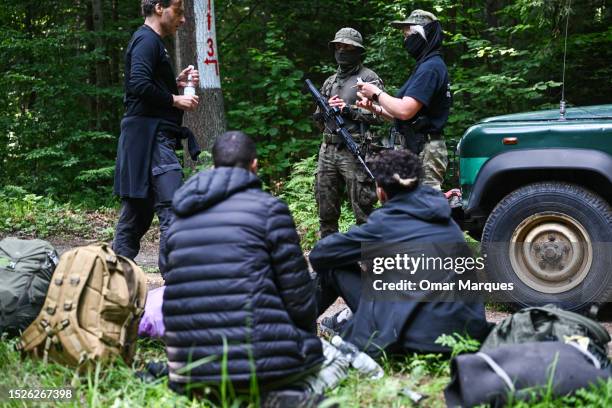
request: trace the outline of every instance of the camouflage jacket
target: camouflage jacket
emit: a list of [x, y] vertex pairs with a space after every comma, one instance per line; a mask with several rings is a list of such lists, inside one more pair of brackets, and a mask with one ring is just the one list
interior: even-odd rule
[[[365, 82], [372, 82], [381, 89], [384, 89], [383, 82], [375, 72], [363, 66], [361, 66], [357, 72], [345, 78], [340, 78], [335, 74], [326, 79], [320, 91], [323, 96], [328, 99], [334, 95], [337, 95], [346, 102], [349, 107], [349, 112], [342, 115], [346, 123], [346, 127], [349, 132], [354, 135], [361, 135], [361, 123], [368, 125], [383, 123], [383, 118], [374, 114], [367, 110], [356, 107], [357, 95], [357, 88], [355, 86], [359, 77]], [[320, 129], [325, 133], [330, 134], [324, 127], [323, 122], [319, 119], [317, 114], [319, 109], [315, 113], [315, 120], [318, 121]]]

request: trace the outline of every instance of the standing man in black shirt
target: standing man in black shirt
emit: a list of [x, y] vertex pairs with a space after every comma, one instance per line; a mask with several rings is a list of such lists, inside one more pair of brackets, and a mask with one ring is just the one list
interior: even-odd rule
[[406, 20], [391, 22], [394, 27], [402, 29], [404, 34], [404, 48], [417, 62], [412, 74], [394, 97], [372, 84], [359, 85], [359, 91], [363, 99], [356, 104], [390, 120], [394, 120], [392, 138], [401, 145], [417, 154], [423, 163], [424, 176], [423, 184], [440, 190], [443, 183], [448, 161], [443, 129], [447, 121], [452, 101], [448, 71], [441, 54], [443, 35], [440, 23], [432, 13], [421, 10], [414, 10]]
[[190, 153], [195, 160], [199, 151], [193, 135], [187, 128], [181, 127], [183, 111], [194, 111], [198, 105], [198, 95], [181, 95], [179, 90], [185, 87], [189, 74], [196, 87], [199, 82], [199, 73], [191, 66], [185, 69], [176, 78], [169, 54], [161, 39], [173, 35], [185, 21], [182, 0], [142, 0], [141, 4], [145, 22], [133, 35], [128, 45], [125, 56], [125, 92], [124, 103], [126, 111], [121, 124], [121, 134], [118, 145], [114, 190], [121, 198], [122, 206], [113, 244], [115, 253], [134, 259], [139, 252], [141, 239], [150, 227], [155, 212], [160, 221], [160, 251], [159, 266], [161, 274], [165, 275], [166, 263], [162, 256], [166, 241], [166, 232], [174, 217], [171, 207], [174, 192], [182, 185], [182, 169], [175, 151], [182, 138], [188, 138]]

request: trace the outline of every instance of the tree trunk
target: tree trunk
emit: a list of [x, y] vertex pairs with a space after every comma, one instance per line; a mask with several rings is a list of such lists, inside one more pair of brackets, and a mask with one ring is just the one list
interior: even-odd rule
[[[216, 49], [216, 40], [214, 26], [214, 7], [213, 0], [184, 0], [186, 24], [179, 30], [175, 43], [175, 57], [177, 73], [189, 65], [194, 65], [200, 72], [201, 83], [196, 91], [199, 98], [199, 106], [197, 111], [192, 113], [186, 113], [184, 117], [184, 125], [190, 128], [194, 133], [202, 150], [210, 151], [217, 137], [225, 131], [226, 127], [223, 97], [220, 86], [219, 61]], [[185, 148], [185, 165], [194, 168], [195, 164], [191, 160]]]
[[[96, 35], [95, 44], [96, 48], [101, 54], [105, 55], [105, 42], [101, 35], [104, 29], [104, 18], [102, 8], [102, 0], [92, 0], [92, 16], [93, 30]], [[98, 89], [104, 88], [108, 86], [110, 81], [110, 70], [107, 62], [101, 60], [97, 60], [95, 69], [96, 75], [95, 83]], [[102, 120], [105, 115], [107, 104], [105, 104], [103, 99], [98, 95], [96, 98], [96, 128], [101, 129], [103, 125], [103, 121]]]

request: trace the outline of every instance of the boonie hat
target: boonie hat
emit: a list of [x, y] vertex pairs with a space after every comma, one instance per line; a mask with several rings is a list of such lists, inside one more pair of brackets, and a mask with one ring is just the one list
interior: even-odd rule
[[418, 9], [411, 12], [411, 13], [407, 18], [403, 20], [399, 20], [391, 22], [391, 25], [396, 28], [401, 28], [405, 26], [414, 25], [419, 25], [423, 26], [437, 20], [436, 16], [429, 12], [422, 10]]
[[352, 28], [346, 27], [340, 29], [335, 35], [334, 40], [330, 41], [329, 44], [331, 46], [336, 43], [348, 44], [365, 50], [365, 48], [363, 45], [363, 40], [361, 34], [356, 30]]

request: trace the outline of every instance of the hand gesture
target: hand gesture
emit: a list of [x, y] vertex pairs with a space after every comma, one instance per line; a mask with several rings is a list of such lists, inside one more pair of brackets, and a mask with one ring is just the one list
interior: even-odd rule
[[336, 107], [341, 110], [346, 106], [346, 104], [344, 100], [338, 97], [338, 95], [335, 95], [328, 99], [328, 103], [332, 108]]
[[356, 102], [356, 106], [360, 108], [365, 109], [374, 113], [377, 113], [374, 105], [372, 100], [366, 97], [361, 93], [363, 92], [357, 92], [357, 97], [359, 98]]
[[360, 83], [358, 81], [357, 85], [359, 93], [364, 97], [368, 99], [372, 99], [373, 96], [381, 91], [377, 86], [370, 83], [364, 83], [366, 82]]
[[189, 74], [191, 74], [193, 83], [195, 88], [197, 88], [199, 84], [199, 71], [195, 69], [193, 65], [190, 65], [182, 71], [177, 78], [177, 86], [180, 88], [184, 88], [187, 84], [187, 79]]

